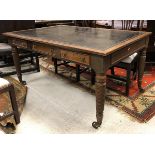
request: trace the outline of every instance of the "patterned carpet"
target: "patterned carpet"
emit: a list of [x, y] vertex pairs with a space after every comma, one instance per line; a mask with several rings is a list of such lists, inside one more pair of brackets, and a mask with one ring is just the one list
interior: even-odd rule
[[[15, 90], [16, 98], [17, 102], [20, 115], [21, 115], [21, 114], [23, 110], [24, 105], [26, 98], [27, 91], [27, 87], [20, 84], [18, 81], [11, 77], [7, 77], [4, 79], [6, 79], [12, 83], [13, 83]], [[12, 111], [12, 109], [9, 96], [8, 93], [4, 93], [0, 95], [0, 114], [3, 115], [5, 113]], [[16, 128], [16, 123], [15, 125], [14, 117], [12, 116], [10, 117], [9, 117], [3, 121], [0, 122], [0, 126], [2, 130], [6, 133], [14, 133]]]
[[[143, 87], [145, 87], [145, 92], [141, 94], [136, 92], [139, 90], [134, 87], [137, 87], [133, 82], [130, 89], [134, 88], [131, 92], [132, 96], [128, 97], [127, 97], [123, 95], [117, 91], [113, 91], [109, 89], [108, 88], [106, 94], [107, 92], [106, 104], [111, 104], [124, 111], [135, 118], [139, 121], [142, 122], [146, 122], [154, 116], [155, 112], [155, 88], [154, 81], [155, 79], [154, 72], [150, 72], [148, 75], [148, 73], [144, 75], [143, 80]], [[90, 79], [89, 75], [85, 73], [81, 75], [81, 79], [79, 83], [74, 83], [80, 85], [89, 91], [91, 91], [93, 94], [95, 91], [95, 86], [91, 84], [89, 79]], [[67, 68], [63, 66], [61, 66], [58, 71], [61, 77], [68, 78], [71, 80], [75, 81], [75, 69], [71, 68]], [[48, 59], [45, 58], [41, 60], [41, 66], [44, 70], [54, 72], [54, 68], [52, 64], [52, 63], [49, 62]]]
[[[146, 70], [142, 82], [142, 87], [145, 89], [147, 89], [155, 84], [155, 65], [154, 67], [148, 66], [147, 65]], [[120, 93], [124, 93], [125, 91], [125, 83], [121, 82], [116, 80], [108, 79], [107, 86], [112, 89], [115, 90]], [[137, 80], [131, 80], [129, 94], [129, 98], [134, 99], [139, 96], [139, 91], [138, 87]], [[123, 69], [115, 68], [115, 74], [121, 76], [126, 76], [126, 71]], [[109, 70], [107, 74], [110, 74], [110, 72]], [[132, 75], [131, 74], [131, 79], [133, 79]]]

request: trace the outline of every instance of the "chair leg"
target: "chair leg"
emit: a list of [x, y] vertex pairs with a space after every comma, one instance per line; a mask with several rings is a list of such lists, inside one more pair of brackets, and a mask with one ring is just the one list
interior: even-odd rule
[[9, 92], [11, 101], [12, 107], [14, 114], [14, 116], [16, 124], [19, 124], [20, 122], [20, 118], [18, 110], [18, 108], [16, 100], [15, 93], [13, 85], [10, 85]]
[[80, 65], [78, 64], [76, 64], [76, 82], [79, 82], [80, 80]]
[[131, 67], [130, 65], [127, 70], [127, 74], [126, 87], [126, 92], [125, 93], [127, 97], [129, 95], [129, 91], [130, 81]]
[[3, 72], [0, 71], [0, 77], [2, 77], [3, 73]]
[[53, 58], [55, 70], [55, 74], [58, 74], [58, 70], [57, 59], [55, 58]]
[[137, 71], [133, 71], [133, 80], [136, 80], [137, 76]]
[[133, 79], [136, 80], [137, 74], [137, 66], [138, 68], [137, 63], [138, 62], [134, 63], [133, 74]]
[[95, 72], [92, 68], [91, 70], [91, 84], [94, 85], [95, 83], [96, 78], [95, 77]]
[[30, 58], [31, 59], [31, 63], [33, 66], [34, 62], [34, 58], [32, 54]]
[[36, 68], [39, 73], [40, 71], [39, 58], [37, 52], [35, 57], [36, 59]]
[[111, 74], [114, 75], [115, 75], [114, 68], [115, 67], [111, 67]]

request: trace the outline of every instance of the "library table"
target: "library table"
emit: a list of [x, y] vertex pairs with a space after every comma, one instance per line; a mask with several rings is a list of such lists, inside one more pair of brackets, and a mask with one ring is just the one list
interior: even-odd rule
[[106, 71], [113, 65], [114, 65], [123, 59], [131, 55], [135, 52], [139, 52], [140, 58], [139, 57], [138, 79], [138, 85], [139, 91], [143, 91], [142, 85], [142, 79], [144, 70], [144, 66], [146, 57], [146, 49], [148, 45], [149, 37], [152, 34], [149, 32], [135, 31], [123, 30], [109, 29], [97, 28], [83, 27], [59, 25], [60, 26], [53, 26], [42, 28], [32, 29], [19, 31], [9, 32], [3, 33], [8, 39], [9, 44], [12, 46], [12, 53], [19, 81], [25, 84], [26, 82], [22, 80], [21, 67], [19, 63], [19, 53], [18, 48], [26, 49], [38, 52], [52, 57], [57, 59], [66, 60], [79, 64], [85, 65], [93, 69], [96, 73], [96, 115], [97, 121], [93, 122], [92, 125], [94, 128], [98, 128], [102, 123], [104, 107], [105, 98], [106, 94]]

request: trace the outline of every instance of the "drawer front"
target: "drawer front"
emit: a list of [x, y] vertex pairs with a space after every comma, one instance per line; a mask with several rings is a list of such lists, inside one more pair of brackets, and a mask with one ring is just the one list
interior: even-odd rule
[[65, 50], [61, 50], [60, 54], [61, 52], [61, 58], [64, 59], [79, 63], [81, 64], [90, 65], [90, 56], [86, 54], [76, 53], [78, 52], [73, 52]]
[[128, 56], [129, 56], [135, 52], [145, 47], [146, 45], [146, 40], [144, 39], [139, 41], [138, 41], [121, 49], [117, 51], [116, 50], [113, 54], [112, 52], [111, 60], [112, 64], [116, 63], [118, 61], [122, 60], [122, 59], [127, 57]]
[[38, 52], [42, 54], [48, 55], [52, 55], [53, 51], [53, 49], [49, 46], [47, 46], [39, 44], [33, 44], [32, 46], [32, 50]]
[[27, 46], [27, 41], [17, 39], [13, 39], [12, 41], [12, 45], [18, 46], [16, 47], [18, 48], [27, 48], [28, 44]]

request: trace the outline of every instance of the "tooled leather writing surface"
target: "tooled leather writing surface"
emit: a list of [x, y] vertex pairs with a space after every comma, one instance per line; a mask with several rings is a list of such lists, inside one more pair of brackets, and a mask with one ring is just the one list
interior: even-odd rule
[[100, 50], [105, 50], [123, 41], [131, 38], [136, 36], [140, 34], [142, 34], [142, 32], [126, 31], [122, 31], [102, 29], [98, 29], [85, 27], [65, 26], [50, 26], [52, 27], [48, 27], [39, 29], [34, 29], [22, 31], [14, 32], [14, 34], [16, 34], [24, 36], [28, 36], [28, 37], [44, 39], [51, 41], [56, 41], [61, 43], [68, 44], [76, 46], [80, 46], [82, 47], [95, 49]]

